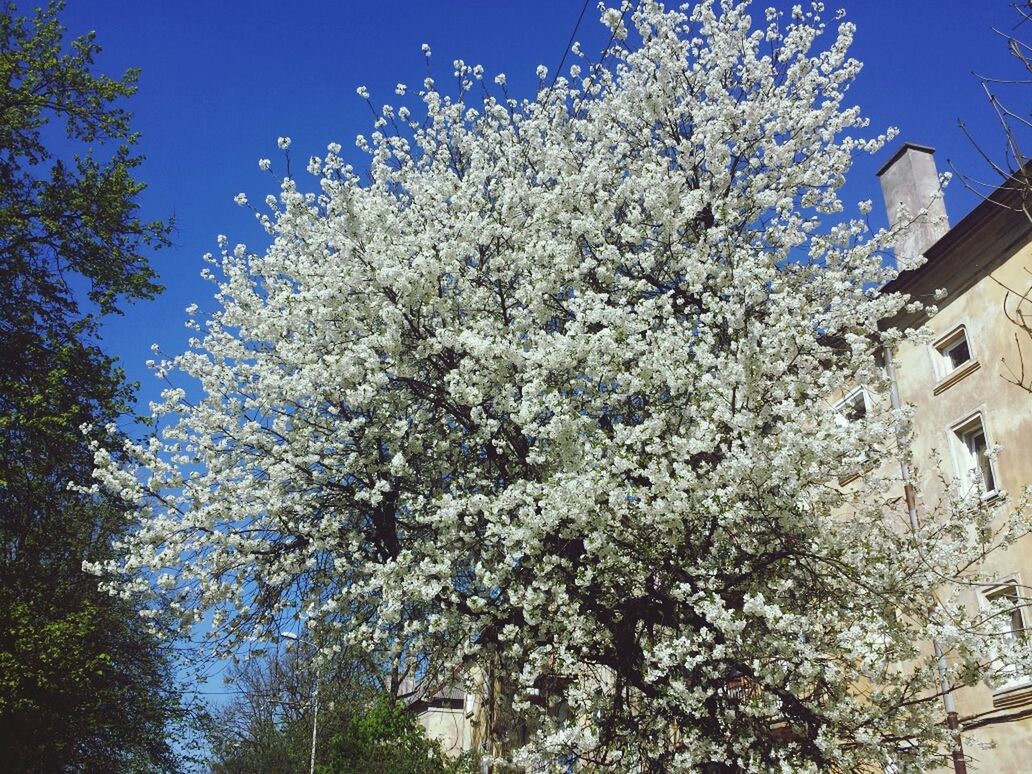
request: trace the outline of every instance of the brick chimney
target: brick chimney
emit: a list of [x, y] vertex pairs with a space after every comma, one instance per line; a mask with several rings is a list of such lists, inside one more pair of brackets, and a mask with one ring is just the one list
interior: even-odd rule
[[[894, 245], [897, 258], [912, 258], [922, 254], [949, 230], [948, 218], [940, 191], [939, 177], [933, 157], [934, 148], [910, 143], [905, 143], [878, 172], [890, 225], [895, 226], [902, 217], [913, 222], [906, 225]], [[917, 213], [926, 208], [927, 212], [919, 217]]]

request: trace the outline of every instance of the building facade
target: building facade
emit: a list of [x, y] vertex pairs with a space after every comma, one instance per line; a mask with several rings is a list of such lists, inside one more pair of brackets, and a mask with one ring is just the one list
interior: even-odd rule
[[[939, 198], [920, 228], [910, 232], [897, 248], [922, 252], [927, 260], [917, 269], [902, 274], [886, 288], [935, 305], [938, 311], [930, 317], [912, 317], [908, 324], [925, 326], [932, 331], [928, 343], [904, 343], [893, 357], [900, 400], [914, 408], [913, 476], [923, 497], [916, 511], [932, 507], [947, 494], [979, 502], [977, 506], [993, 509], [997, 521], [1008, 515], [1007, 497], [1016, 498], [1032, 484], [1032, 337], [1027, 323], [1032, 323], [1032, 232], [1027, 181], [1022, 178], [1004, 184], [950, 229]], [[956, 691], [954, 702], [968, 771], [1006, 773], [1032, 772], [1032, 676], [1015, 671], [1013, 678], [997, 688], [981, 685]], [[1032, 536], [1026, 536], [1011, 550], [990, 555], [984, 568], [995, 580], [987, 586], [969, 589], [965, 602], [973, 614], [1002, 599], [1012, 603], [1010, 616], [1001, 623], [1001, 640], [1015, 642], [1032, 632]], [[927, 204], [937, 178], [930, 148], [905, 144], [879, 173], [890, 218], [901, 203], [912, 212]]]

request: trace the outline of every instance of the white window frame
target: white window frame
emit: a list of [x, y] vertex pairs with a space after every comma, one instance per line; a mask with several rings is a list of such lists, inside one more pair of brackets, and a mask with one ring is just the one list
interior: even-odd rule
[[[992, 586], [981, 589], [979, 593], [979, 607], [986, 615], [992, 610], [994, 600], [1004, 596], [1013, 597], [1017, 602], [1007, 618], [991, 619], [1000, 624], [998, 636], [1019, 641], [1031, 635], [1029, 604], [1032, 600], [1027, 595], [1019, 575], [1011, 574]], [[1009, 663], [1004, 658], [996, 666], [1005, 681], [994, 690], [998, 692], [1003, 692], [1032, 683], [1032, 676], [1021, 672], [1017, 664]], [[1015, 628], [1015, 614], [1019, 627]]]
[[[977, 491], [981, 500], [991, 500], [1001, 493], [1000, 480], [996, 464], [989, 451], [994, 445], [982, 411], [977, 411], [952, 424], [949, 430], [950, 444], [953, 449], [958, 481], [961, 485], [961, 496], [971, 496]], [[973, 437], [979, 433], [983, 436], [985, 447], [985, 470], [978, 451], [973, 442]], [[993, 487], [986, 486], [985, 475], [986, 469]]]
[[[943, 379], [957, 371], [977, 361], [976, 353], [972, 345], [972, 341], [966, 326], [962, 324], [952, 329], [946, 334], [938, 339], [933, 345], [936, 355], [936, 367], [938, 378]], [[956, 365], [953, 364], [950, 354], [962, 344], [966, 346], [968, 353], [968, 358]]]
[[873, 405], [869, 392], [862, 384], [850, 390], [839, 400], [833, 405], [833, 409], [844, 424], [847, 424], [852, 421], [857, 421], [847, 416], [846, 411], [852, 404], [856, 403], [858, 397], [862, 397], [864, 417], [868, 416], [872, 413]]
[[[835, 422], [845, 429], [851, 422], [861, 421], [872, 414], [873, 404], [870, 393], [863, 384], [851, 389], [839, 400], [834, 403], [832, 407], [835, 414]], [[843, 486], [858, 478], [867, 466], [866, 461], [857, 468], [839, 476], [838, 481], [839, 485]], [[862, 398], [863, 412], [863, 417], [852, 418], [846, 414], [852, 404], [856, 403], [858, 398]]]

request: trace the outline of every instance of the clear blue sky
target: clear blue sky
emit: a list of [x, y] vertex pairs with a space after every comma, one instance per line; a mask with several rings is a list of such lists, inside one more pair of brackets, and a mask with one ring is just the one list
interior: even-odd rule
[[[153, 262], [168, 290], [156, 301], [137, 304], [105, 327], [104, 347], [121, 358], [130, 378], [141, 381], [142, 407], [161, 387], [144, 367], [154, 341], [167, 353], [181, 352], [186, 340], [183, 309], [193, 302], [211, 310], [212, 286], [199, 278], [204, 252], [215, 251], [217, 233], [259, 249], [264, 242], [251, 213], [232, 203], [241, 190], [257, 203], [276, 188], [276, 180], [256, 168], [259, 157], [277, 158], [276, 136], [291, 136], [296, 169], [334, 140], [351, 149], [355, 134], [370, 130], [370, 109], [355, 93], [356, 86], [367, 85], [375, 102], [394, 101], [393, 86], [400, 81], [417, 88], [427, 70], [419, 48], [425, 41], [434, 48], [430, 67], [440, 83], [450, 77], [453, 58], [482, 64], [490, 75], [505, 71], [514, 94], [530, 97], [537, 81], [533, 71], [539, 63], [555, 70], [581, 9], [581, 0], [423, 0], [419, 2], [184, 0], [132, 3], [109, 0], [70, 0], [62, 19], [73, 35], [95, 29], [103, 49], [98, 69], [113, 75], [130, 66], [142, 67], [139, 92], [130, 103], [146, 160], [139, 175], [149, 186], [142, 200], [146, 218], [176, 217], [175, 245], [154, 255]], [[898, 125], [903, 139], [937, 147], [940, 170], [951, 160], [962, 170], [981, 174], [985, 169], [956, 125], [962, 116], [993, 151], [1002, 152], [1002, 143], [973, 71], [1014, 75], [1017, 70], [991, 27], [1010, 29], [1017, 19], [1007, 0], [842, 0], [848, 16], [859, 26], [854, 53], [866, 65], [851, 95], [872, 120], [872, 130]], [[892, 150], [855, 166], [846, 198], [881, 200], [874, 173]], [[599, 51], [607, 40], [591, 1], [577, 37], [588, 51]], [[954, 223], [978, 201], [956, 182], [947, 193], [947, 207]], [[876, 207], [876, 226], [884, 218]]]

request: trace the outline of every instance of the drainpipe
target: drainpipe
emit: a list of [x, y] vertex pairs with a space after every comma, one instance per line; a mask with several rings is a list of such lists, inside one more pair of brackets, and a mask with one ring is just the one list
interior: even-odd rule
[[[958, 718], [951, 686], [948, 675], [946, 658], [939, 642], [933, 638], [932, 644], [936, 658], [937, 668], [947, 724], [953, 735], [954, 741], [952, 756], [955, 774], [967, 774], [966, 761], [961, 739]], [[911, 481], [909, 464], [901, 457], [900, 464], [910, 527], [916, 533], [919, 526], [915, 495]], [[886, 345], [883, 349], [885, 359], [886, 369], [890, 382], [890, 399], [893, 409], [898, 410], [902, 407], [898, 391], [896, 375], [891, 349]]]

